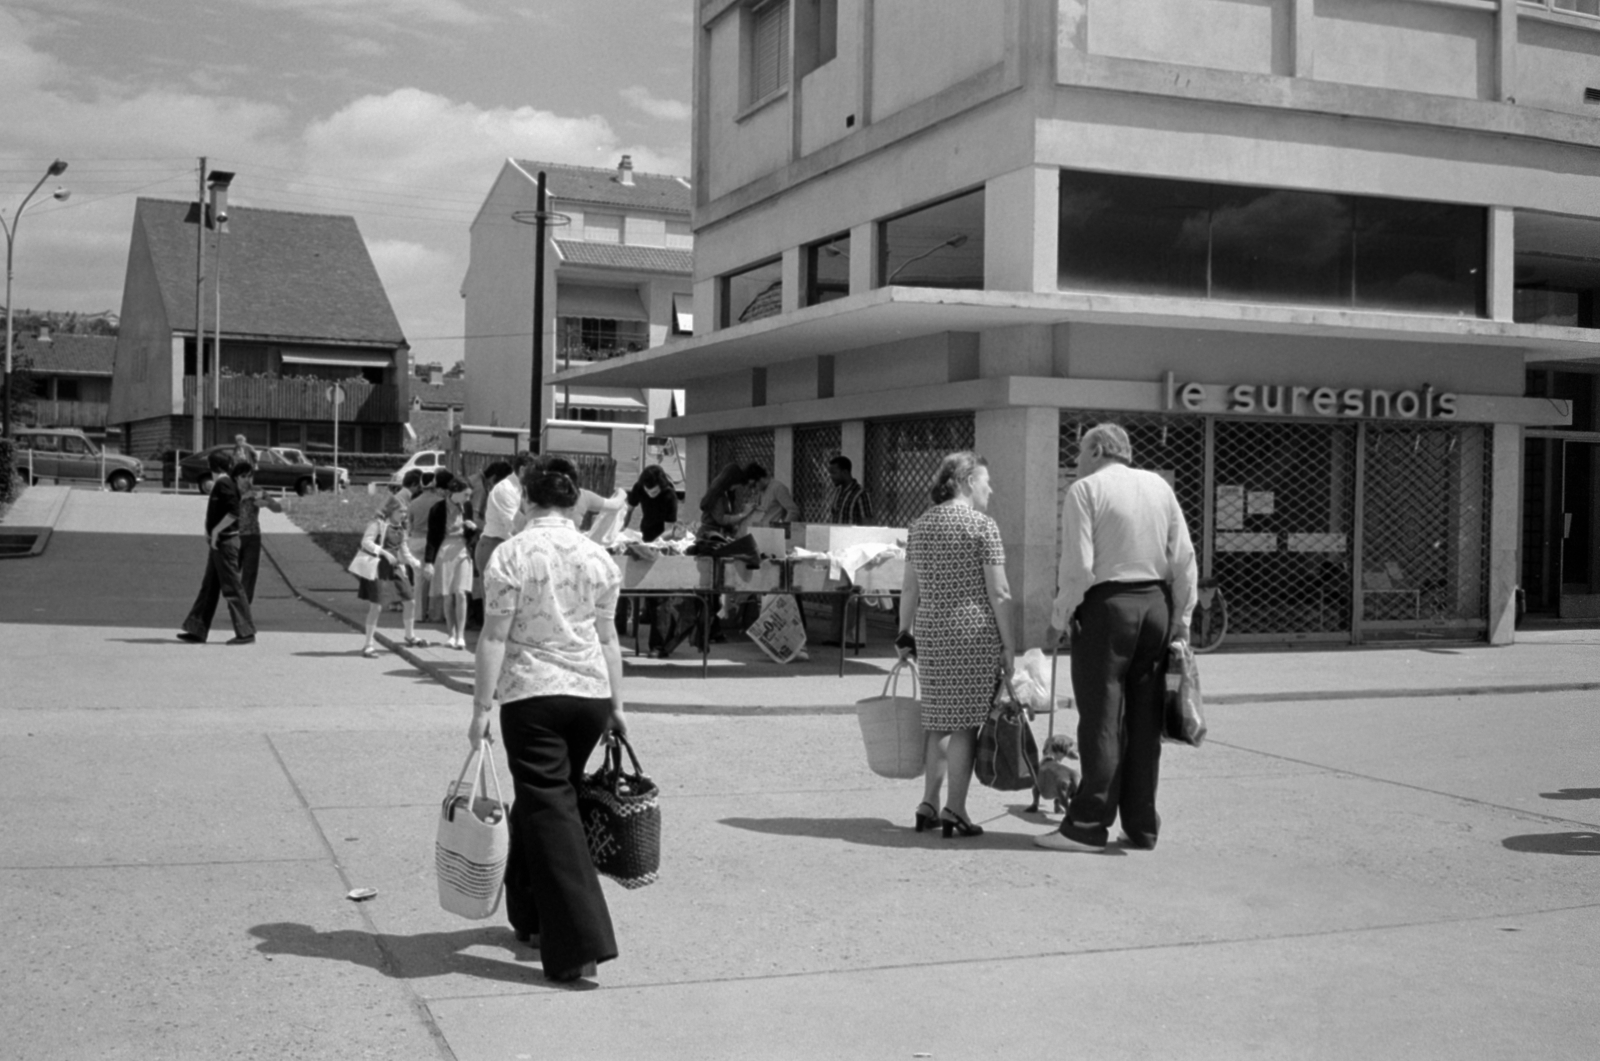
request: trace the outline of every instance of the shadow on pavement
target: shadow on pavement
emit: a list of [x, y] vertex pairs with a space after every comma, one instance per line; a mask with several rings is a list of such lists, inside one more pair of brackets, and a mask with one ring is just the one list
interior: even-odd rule
[[255, 925], [248, 932], [262, 941], [255, 948], [264, 955], [282, 954], [346, 962], [372, 969], [394, 979], [417, 979], [458, 973], [482, 979], [561, 990], [561, 986], [546, 981], [539, 965], [517, 964], [461, 953], [468, 948], [480, 946], [499, 947], [527, 962], [532, 960], [533, 949], [516, 942], [511, 928], [503, 926], [474, 928], [451, 932], [422, 933], [407, 936], [352, 930], [321, 932], [303, 923], [280, 922]]
[[1570, 832], [1547, 834], [1526, 834], [1509, 837], [1502, 841], [1503, 846], [1509, 850], [1526, 853], [1589, 856], [1600, 856], [1600, 832]]
[[1557, 791], [1540, 793], [1542, 798], [1554, 800], [1581, 800], [1600, 799], [1600, 788], [1565, 788]]
[[[881, 818], [788, 818], [724, 818], [718, 824], [765, 834], [841, 841], [869, 846], [904, 848], [936, 846], [945, 842], [939, 832], [916, 834], [910, 825], [900, 825]], [[975, 838], [961, 838], [958, 846], [963, 849], [976, 846], [989, 849], [1034, 850], [1031, 835], [991, 832]], [[957, 845], [956, 837], [949, 844]]]

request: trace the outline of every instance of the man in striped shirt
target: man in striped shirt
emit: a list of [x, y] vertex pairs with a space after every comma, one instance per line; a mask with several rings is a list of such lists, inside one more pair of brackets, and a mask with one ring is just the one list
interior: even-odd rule
[[829, 499], [827, 522], [834, 525], [872, 525], [872, 515], [870, 501], [863, 487], [852, 475], [853, 465], [848, 457], [837, 455], [828, 461], [828, 473], [833, 486]]

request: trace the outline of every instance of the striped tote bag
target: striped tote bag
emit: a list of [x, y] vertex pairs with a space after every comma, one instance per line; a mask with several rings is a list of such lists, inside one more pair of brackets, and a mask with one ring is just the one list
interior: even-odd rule
[[[502, 894], [510, 841], [507, 804], [503, 801], [500, 785], [487, 741], [469, 755], [457, 780], [450, 785], [441, 807], [436, 836], [436, 864], [440, 904], [447, 911], [469, 919], [482, 920], [496, 912]], [[494, 797], [488, 795], [488, 781], [493, 780]]]

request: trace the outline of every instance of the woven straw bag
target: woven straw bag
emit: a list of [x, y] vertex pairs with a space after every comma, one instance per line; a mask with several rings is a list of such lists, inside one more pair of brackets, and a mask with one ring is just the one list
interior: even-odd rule
[[[637, 757], [626, 738], [613, 732], [607, 735], [601, 768], [584, 778], [578, 792], [578, 808], [595, 870], [631, 890], [656, 882], [660, 864], [661, 816], [658, 785], [642, 773]], [[622, 762], [622, 749], [626, 750], [634, 772], [625, 773]]]
[[[470, 753], [457, 780], [450, 785], [441, 807], [436, 840], [436, 865], [440, 904], [445, 910], [466, 918], [480, 920], [492, 916], [500, 903], [510, 845], [508, 809], [504, 802], [488, 742]], [[488, 797], [486, 777], [493, 779], [494, 797]]]
[[[911, 779], [923, 775], [925, 762], [925, 733], [921, 719], [921, 705], [918, 696], [918, 676], [914, 661], [906, 659], [897, 663], [888, 675], [881, 695], [858, 702], [856, 709], [870, 768], [878, 775], [898, 779]], [[898, 681], [903, 670], [910, 672], [912, 696], [898, 696]]]

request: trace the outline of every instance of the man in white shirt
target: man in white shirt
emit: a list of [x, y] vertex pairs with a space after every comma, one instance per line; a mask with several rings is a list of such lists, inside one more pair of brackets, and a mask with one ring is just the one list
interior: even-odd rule
[[1070, 632], [1072, 683], [1080, 715], [1078, 735], [1083, 777], [1059, 830], [1035, 838], [1036, 845], [1057, 850], [1104, 850], [1110, 826], [1120, 814], [1124, 844], [1137, 849], [1154, 849], [1160, 826], [1156, 799], [1168, 648], [1172, 640], [1187, 640], [1197, 587], [1195, 556], [1186, 523], [1171, 486], [1158, 474], [1131, 468], [1133, 455], [1126, 431], [1109, 422], [1090, 429], [1080, 440], [1076, 480], [1063, 501], [1063, 541], [1051, 634]]

